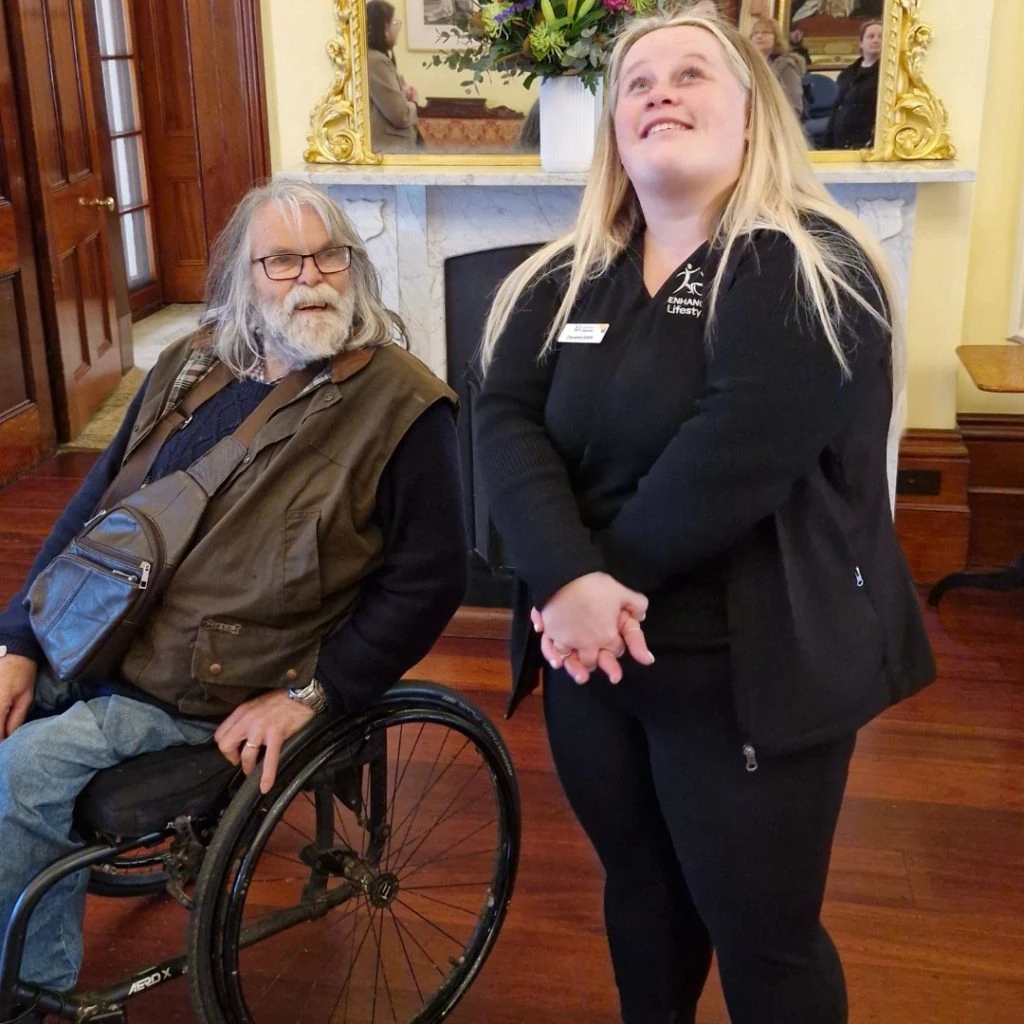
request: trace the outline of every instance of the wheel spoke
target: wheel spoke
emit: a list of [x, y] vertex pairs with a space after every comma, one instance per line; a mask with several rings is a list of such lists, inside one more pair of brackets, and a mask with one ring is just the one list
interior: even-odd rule
[[[496, 819], [492, 819], [475, 829], [470, 833], [426, 860], [412, 867], [404, 876], [407, 879], [419, 871], [445, 857], [454, 849], [496, 823]], [[458, 859], [480, 854], [487, 851], [476, 851], [447, 858], [449, 862]]]
[[397, 926], [405, 931], [413, 942], [434, 968], [442, 979], [446, 976], [441, 967], [435, 962], [430, 954], [420, 942], [406, 923], [400, 920], [394, 912], [393, 907], [388, 907]]
[[[400, 866], [395, 869], [396, 874], [400, 873], [409, 862], [416, 854], [432, 833], [453, 816], [452, 807], [465, 791], [475, 778], [479, 771], [479, 768], [450, 801], [448, 806], [434, 825], [426, 829], [419, 839], [419, 841]], [[483, 797], [488, 796], [491, 790], [486, 790], [469, 802], [464, 809], [468, 810]]]
[[[347, 1020], [348, 996], [347, 994], [351, 978], [355, 968], [356, 962], [368, 935], [372, 927], [372, 913], [357, 948], [353, 952], [350, 968], [342, 984], [342, 992], [346, 994], [345, 1020]], [[341, 999], [340, 994], [331, 1013], [332, 1019]]]
[[439, 749], [430, 770], [422, 793], [410, 812], [399, 826], [394, 829], [396, 833], [408, 819], [403, 845], [407, 841], [413, 825], [426, 797], [430, 791], [446, 774], [470, 742], [469, 738], [465, 736], [463, 745], [452, 757], [435, 780], [434, 774], [447, 741], [446, 736]]
[[464, 907], [433, 897], [427, 895], [421, 892], [415, 892], [413, 895], [417, 898], [425, 900], [457, 911], [464, 914], [467, 914], [474, 918], [479, 917], [479, 910], [470, 910]]
[[400, 943], [414, 986], [415, 985], [420, 1002], [424, 1002], [424, 998], [407, 946], [401, 932], [397, 918], [389, 905], [388, 909], [398, 942]]
[[450, 940], [455, 946], [459, 947], [464, 946], [462, 942], [418, 911], [413, 907], [407, 903], [396, 897], [395, 901], [425, 922], [425, 923]]

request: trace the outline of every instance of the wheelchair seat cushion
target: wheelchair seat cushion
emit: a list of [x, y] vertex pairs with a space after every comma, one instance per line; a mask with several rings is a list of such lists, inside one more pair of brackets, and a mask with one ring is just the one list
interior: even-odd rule
[[80, 795], [76, 805], [76, 823], [79, 830], [108, 837], [133, 838], [160, 831], [180, 815], [201, 816], [215, 811], [239, 769], [227, 761], [213, 742], [194, 746], [177, 746], [131, 758], [98, 773]]

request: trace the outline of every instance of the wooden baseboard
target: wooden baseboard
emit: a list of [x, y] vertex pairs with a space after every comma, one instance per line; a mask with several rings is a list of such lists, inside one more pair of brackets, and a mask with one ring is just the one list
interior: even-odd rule
[[970, 458], [970, 477], [968, 490], [971, 518], [968, 561], [972, 567], [1002, 567], [1016, 560], [1024, 550], [1024, 414], [965, 414], [957, 416], [958, 426]]
[[967, 498], [969, 462], [969, 453], [957, 430], [911, 430], [904, 436], [900, 449], [896, 515], [895, 522], [897, 534], [915, 580], [919, 584], [930, 584], [948, 573], [962, 570], [967, 562], [971, 513]]
[[450, 637], [489, 639], [504, 641], [508, 639], [511, 625], [511, 613], [510, 609], [469, 606], [462, 606], [457, 611], [444, 631], [444, 635]]

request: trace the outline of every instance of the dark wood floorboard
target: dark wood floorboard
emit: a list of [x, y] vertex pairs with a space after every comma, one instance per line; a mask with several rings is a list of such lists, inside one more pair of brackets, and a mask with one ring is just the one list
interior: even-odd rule
[[[853, 1024], [1023, 1024], [1024, 1012], [1024, 593], [996, 595], [960, 590], [945, 597], [940, 613], [926, 613], [940, 669], [939, 682], [862, 730], [836, 842], [824, 916], [846, 963]], [[452, 1019], [455, 1024], [614, 1024], [616, 1001], [601, 923], [601, 870], [568, 809], [552, 770], [537, 699], [530, 699], [510, 723], [502, 719], [508, 674], [501, 642], [444, 638], [413, 674], [458, 686], [498, 721], [519, 772], [524, 816], [523, 857], [515, 898], [496, 950]], [[179, 951], [185, 927], [185, 912], [163, 900], [123, 901], [91, 899], [87, 913], [87, 956], [83, 982], [97, 983]], [[14, 592], [56, 514], [72, 494], [93, 457], [63, 454], [53, 458], [0, 494], [0, 600]], [[129, 1004], [131, 1020], [157, 1024], [193, 1022], [184, 982], [176, 981]], [[702, 1003], [699, 1024], [724, 1024], [728, 1021], [714, 976]]]

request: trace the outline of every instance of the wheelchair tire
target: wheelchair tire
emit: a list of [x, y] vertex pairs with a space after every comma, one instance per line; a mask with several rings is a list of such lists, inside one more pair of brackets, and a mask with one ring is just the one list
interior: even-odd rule
[[165, 893], [169, 875], [163, 866], [162, 855], [149, 853], [134, 857], [128, 856], [112, 860], [90, 870], [88, 889], [89, 894], [110, 898], [141, 897]]
[[472, 983], [493, 946], [511, 898], [518, 861], [520, 830], [518, 787], [505, 745], [490, 720], [457, 693], [430, 684], [400, 683], [362, 714], [316, 726], [284, 751], [272, 791], [259, 794], [257, 772], [246, 781], [221, 820], [198, 879], [188, 941], [188, 974], [194, 1011], [204, 1024], [265, 1024], [285, 1020], [311, 1024], [399, 1021], [403, 1024], [433, 1024], [445, 1020]]

